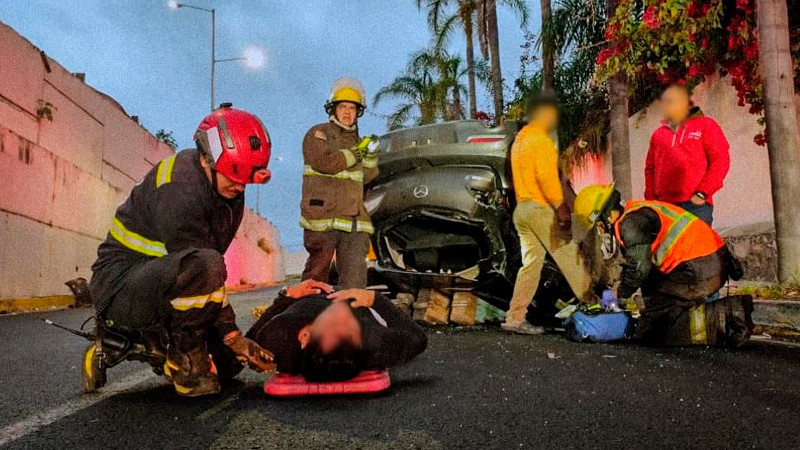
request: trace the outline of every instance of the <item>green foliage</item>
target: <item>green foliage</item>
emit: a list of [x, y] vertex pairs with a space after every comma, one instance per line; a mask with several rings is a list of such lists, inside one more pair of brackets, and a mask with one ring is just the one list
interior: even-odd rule
[[[616, 13], [605, 30], [609, 45], [598, 54], [598, 78], [603, 81], [620, 70], [628, 75], [629, 86], [649, 100], [667, 83], [684, 83], [691, 87], [700, 83], [716, 72], [727, 76], [737, 92], [739, 106], [749, 106], [750, 113], [762, 116], [764, 103], [758, 58], [758, 37], [756, 28], [757, 0], [620, 0]], [[796, 68], [800, 69], [800, 1], [792, 0], [788, 2], [792, 51]], [[761, 146], [767, 141], [761, 132], [754, 140]], [[795, 75], [795, 84], [800, 88], [800, 76]]]
[[527, 35], [521, 62], [521, 74], [514, 84], [514, 97], [506, 113], [506, 119], [520, 120], [524, 116], [527, 97], [541, 90], [542, 74], [535, 54], [541, 47], [543, 40], [553, 39], [556, 59], [554, 70], [554, 89], [558, 97], [561, 114], [561, 125], [559, 129], [559, 148], [571, 158], [577, 160], [586, 153], [599, 153], [605, 150], [605, 136], [608, 132], [607, 100], [604, 86], [592, 83], [595, 70], [595, 61], [604, 41], [603, 34], [605, 27], [605, 0], [561, 0], [555, 4], [551, 21], [544, 24], [540, 35]]
[[450, 55], [443, 51], [432, 48], [414, 53], [403, 73], [376, 93], [373, 104], [377, 105], [388, 98], [393, 98], [401, 100], [393, 112], [387, 116], [387, 127], [391, 130], [404, 127], [410, 124], [417, 125], [429, 124], [441, 120], [456, 120], [465, 118], [461, 97], [467, 91], [461, 81], [466, 71], [460, 57]]
[[156, 139], [164, 143], [169, 146], [173, 150], [177, 150], [177, 143], [173, 135], [173, 131], [166, 131], [163, 129], [159, 129], [155, 134]]

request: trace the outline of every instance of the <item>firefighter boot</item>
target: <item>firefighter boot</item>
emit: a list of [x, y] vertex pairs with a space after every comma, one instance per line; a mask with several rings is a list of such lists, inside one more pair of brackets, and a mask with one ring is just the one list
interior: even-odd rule
[[171, 342], [168, 350], [167, 359], [164, 365], [164, 376], [173, 383], [177, 393], [183, 396], [192, 397], [220, 393], [220, 386], [216, 368], [208, 351], [206, 342], [202, 334], [194, 331], [179, 330], [171, 332]]

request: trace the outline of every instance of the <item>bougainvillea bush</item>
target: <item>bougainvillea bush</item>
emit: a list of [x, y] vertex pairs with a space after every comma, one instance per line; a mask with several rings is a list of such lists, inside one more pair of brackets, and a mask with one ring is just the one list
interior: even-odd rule
[[[764, 106], [758, 63], [758, 38], [756, 24], [756, 0], [619, 0], [615, 15], [606, 25], [605, 36], [608, 43], [597, 55], [597, 77], [603, 81], [618, 71], [626, 72], [633, 91], [647, 91], [653, 99], [664, 84], [685, 83], [692, 88], [716, 72], [728, 76], [738, 95], [738, 104], [746, 107], [761, 120]], [[798, 0], [789, 0], [793, 55], [796, 67], [800, 58], [800, 6]], [[766, 141], [764, 134], [760, 133], [754, 139], [757, 144], [764, 145]], [[800, 88], [800, 77], [796, 72], [796, 83]]]

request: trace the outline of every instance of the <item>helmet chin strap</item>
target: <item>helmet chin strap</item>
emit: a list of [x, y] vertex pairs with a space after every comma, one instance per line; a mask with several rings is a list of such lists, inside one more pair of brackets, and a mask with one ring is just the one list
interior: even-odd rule
[[218, 186], [217, 176], [217, 172], [213, 165], [210, 167], [211, 179], [212, 187], [213, 191], [219, 195]]

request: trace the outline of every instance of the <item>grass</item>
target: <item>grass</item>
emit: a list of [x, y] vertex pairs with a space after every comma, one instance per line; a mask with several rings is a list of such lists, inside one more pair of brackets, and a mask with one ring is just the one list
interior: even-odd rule
[[756, 285], [744, 285], [732, 287], [732, 292], [736, 294], [751, 295], [755, 298], [771, 300], [793, 300], [800, 301], [800, 282], [789, 282], [787, 283], [776, 283]]

